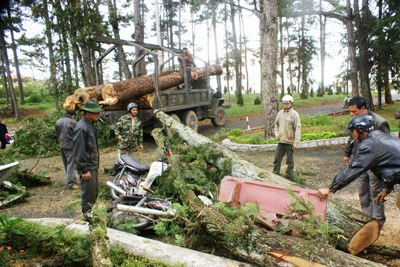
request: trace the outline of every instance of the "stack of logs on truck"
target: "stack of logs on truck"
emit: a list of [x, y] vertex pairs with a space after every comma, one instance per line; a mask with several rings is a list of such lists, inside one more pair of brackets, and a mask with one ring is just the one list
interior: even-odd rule
[[[116, 46], [129, 45], [142, 48], [150, 56], [155, 58], [151, 61], [154, 66], [154, 73], [150, 75], [145, 75], [131, 78], [117, 82], [102, 84], [98, 81], [98, 85], [76, 89], [73, 95], [67, 96], [62, 107], [66, 109], [81, 109], [85, 101], [89, 99], [97, 99], [103, 110], [101, 117], [114, 125], [122, 115], [126, 114], [126, 106], [131, 102], [136, 102], [139, 107], [138, 116], [141, 120], [144, 127], [150, 129], [157, 126], [158, 121], [153, 118], [153, 109], [159, 109], [197, 132], [199, 120], [211, 119], [214, 126], [219, 127], [224, 125], [226, 121], [226, 114], [223, 99], [220, 92], [214, 92], [210, 87], [210, 76], [222, 74], [222, 67], [218, 65], [211, 65], [205, 64], [205, 67], [191, 68], [190, 74], [179, 69], [170, 68], [170, 70], [163, 71], [164, 65], [158, 66], [158, 54], [152, 51], [159, 50], [166, 50], [172, 56], [164, 62], [170, 62], [175, 58], [180, 58], [180, 54], [164, 47], [108, 38], [91, 37], [95, 40], [115, 44]], [[105, 55], [101, 55], [96, 62], [98, 67]], [[99, 72], [96, 77], [101, 77]]]

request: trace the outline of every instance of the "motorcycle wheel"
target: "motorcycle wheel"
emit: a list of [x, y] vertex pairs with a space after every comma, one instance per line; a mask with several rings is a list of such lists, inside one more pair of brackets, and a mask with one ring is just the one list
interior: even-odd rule
[[152, 221], [138, 214], [126, 212], [119, 211], [115, 208], [114, 208], [110, 217], [110, 221], [113, 228], [117, 228], [118, 230], [118, 225], [122, 224], [127, 225], [132, 228], [139, 231], [146, 229], [153, 225]]
[[[122, 170], [121, 170], [114, 176], [112, 181], [115, 185], [119, 186], [121, 180], [125, 179], [126, 174], [122, 173]], [[111, 197], [115, 200], [119, 198], [121, 194], [116, 191], [112, 188], [110, 189]]]

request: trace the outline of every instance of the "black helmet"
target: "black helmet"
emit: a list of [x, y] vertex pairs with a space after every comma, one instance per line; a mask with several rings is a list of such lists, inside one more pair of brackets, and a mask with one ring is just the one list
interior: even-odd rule
[[348, 130], [350, 131], [354, 129], [358, 130], [359, 129], [368, 132], [372, 131], [374, 129], [374, 125], [375, 123], [373, 117], [369, 115], [360, 115], [353, 117], [348, 126], [347, 127]]
[[129, 104], [128, 103], [127, 110], [129, 113], [131, 109], [134, 108], [138, 108], [138, 106], [135, 102], [133, 102]]

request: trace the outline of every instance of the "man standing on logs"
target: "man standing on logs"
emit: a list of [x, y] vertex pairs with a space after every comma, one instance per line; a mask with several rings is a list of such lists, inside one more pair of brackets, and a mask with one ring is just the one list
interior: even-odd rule
[[178, 60], [180, 64], [181, 69], [184, 70], [185, 65], [184, 62], [186, 63], [186, 71], [188, 83], [189, 88], [191, 85], [191, 68], [194, 67], [195, 67], [193, 56], [188, 50], [186, 47], [184, 47], [180, 56], [184, 58], [184, 60], [183, 60], [180, 58], [178, 58]]
[[[360, 175], [357, 180], [359, 191], [359, 196], [362, 212], [378, 220], [382, 227], [386, 220], [384, 209], [385, 208], [384, 203], [378, 203], [374, 200], [383, 189], [384, 185], [376, 176], [373, 172], [369, 171]], [[365, 114], [372, 116], [374, 123], [374, 129], [390, 134], [390, 127], [388, 122], [383, 118], [377, 114], [372, 112], [366, 108], [366, 102], [364, 98], [359, 96], [355, 96], [349, 100], [348, 107], [349, 112], [352, 117]], [[345, 167], [349, 164], [349, 160], [352, 154], [354, 155], [357, 146], [352, 135], [349, 138], [348, 144], [345, 149], [344, 163]]]
[[115, 134], [118, 140], [118, 154], [126, 154], [130, 156], [134, 157], [135, 152], [139, 150], [143, 150], [143, 133], [142, 126], [141, 122], [137, 116], [138, 112], [138, 105], [133, 102], [127, 105], [127, 110], [128, 114], [122, 116], [116, 124], [115, 130]]
[[374, 121], [372, 116], [368, 115], [358, 115], [353, 118], [347, 127], [352, 133], [354, 140], [358, 143], [353, 161], [349, 164], [337, 174], [329, 188], [319, 189], [317, 193], [318, 197], [326, 199], [330, 192], [334, 193], [343, 188], [356, 179], [362, 174], [370, 169], [384, 185], [382, 191], [376, 196], [376, 203], [384, 203], [386, 195], [390, 193], [395, 185], [400, 183], [400, 139], [391, 135], [378, 130], [374, 130]]
[[81, 182], [82, 208], [82, 212], [89, 221], [92, 216], [91, 209], [96, 202], [99, 190], [98, 176], [99, 160], [99, 153], [97, 131], [93, 124], [95, 122], [99, 120], [101, 109], [97, 101], [92, 99], [85, 101], [83, 108], [84, 116], [76, 125], [73, 132], [73, 153], [76, 166]]

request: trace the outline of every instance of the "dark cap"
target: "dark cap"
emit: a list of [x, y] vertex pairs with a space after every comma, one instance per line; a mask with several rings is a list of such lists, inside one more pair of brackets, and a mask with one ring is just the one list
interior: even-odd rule
[[75, 116], [76, 114], [75, 110], [66, 110], [66, 114], [70, 116]]

